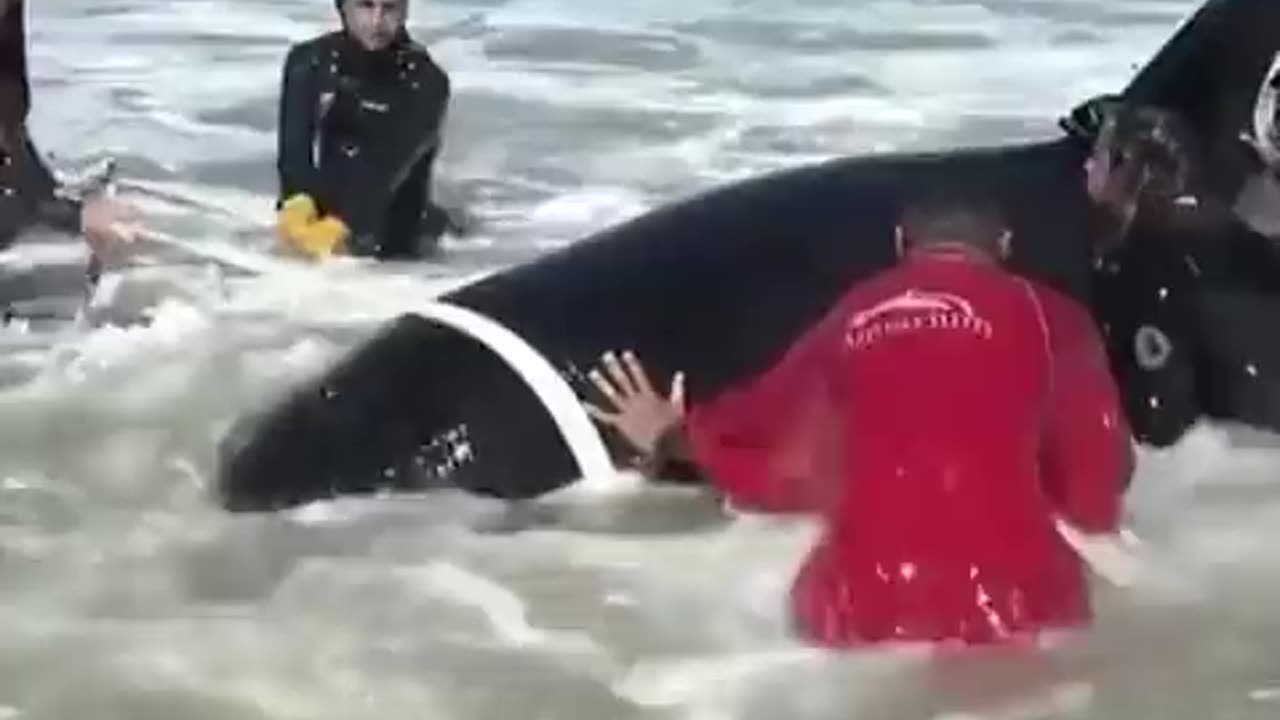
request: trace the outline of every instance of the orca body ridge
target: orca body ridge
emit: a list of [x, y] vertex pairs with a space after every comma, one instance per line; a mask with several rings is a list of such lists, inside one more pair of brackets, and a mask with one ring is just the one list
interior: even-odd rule
[[[752, 178], [668, 205], [529, 262], [474, 282], [441, 298], [495, 320], [518, 335], [585, 392], [581, 376], [607, 350], [634, 349], [664, 386], [675, 370], [687, 372], [689, 399], [702, 401], [766, 368], [852, 284], [894, 263], [893, 228], [904, 206], [923, 192], [950, 191], [1000, 202], [1015, 234], [1013, 268], [1086, 302], [1091, 302], [1093, 209], [1084, 192], [1082, 167], [1090, 141], [1064, 131], [1033, 142], [944, 152], [851, 157]], [[273, 510], [327, 497], [380, 491], [415, 491], [444, 484], [505, 498], [535, 497], [575, 481], [575, 466], [550, 416], [508, 368], [468, 337], [410, 315], [395, 319], [318, 379], [313, 379], [261, 414], [245, 419], [221, 448], [218, 486], [224, 505], [235, 510]], [[1249, 158], [1238, 134], [1250, 125], [1255, 99], [1280, 46], [1280, 3], [1273, 0], [1208, 0], [1123, 91], [1133, 99], [1185, 113], [1202, 148], [1210, 149], [1209, 190], [1228, 204], [1249, 173]], [[1224, 283], [1216, 288], [1237, 304], [1211, 303], [1229, 352], [1219, 360], [1233, 366], [1253, 355], [1272, 299]], [[1276, 363], [1248, 380], [1275, 385], [1271, 395], [1237, 388], [1220, 392], [1217, 415], [1232, 416], [1232, 393], [1249, 395], [1248, 421], [1280, 427], [1280, 341], [1276, 341]], [[1204, 411], [1192, 401], [1181, 411], [1192, 419]], [[616, 437], [608, 439], [617, 460], [626, 456]], [[461, 437], [467, 450], [448, 454]]]

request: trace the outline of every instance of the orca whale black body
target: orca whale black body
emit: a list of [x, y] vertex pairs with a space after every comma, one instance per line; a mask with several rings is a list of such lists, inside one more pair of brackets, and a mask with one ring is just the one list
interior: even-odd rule
[[[954, 191], [1001, 202], [1015, 232], [1014, 268], [1086, 302], [1092, 302], [1091, 206], [1084, 192], [1082, 169], [1089, 143], [1064, 132], [1039, 142], [942, 152], [846, 158], [754, 178], [670, 205], [530, 262], [463, 287], [443, 299], [488, 315], [516, 332], [581, 387], [580, 368], [592, 367], [603, 350], [633, 348], [663, 383], [675, 369], [687, 372], [691, 401], [703, 400], [767, 367], [852, 284], [894, 262], [893, 228], [904, 206], [923, 192]], [[511, 498], [535, 497], [575, 479], [575, 465], [546, 412], [514, 373], [472, 339], [412, 315], [393, 321], [320, 378], [238, 427], [222, 446], [218, 488], [224, 505], [233, 510], [271, 510], [333, 495], [420, 488], [440, 480], [482, 494]], [[1209, 0], [1134, 79], [1124, 95], [1184, 113], [1209, 159], [1210, 190], [1226, 198], [1238, 191], [1249, 159], [1237, 137], [1248, 125], [1255, 98], [1280, 44], [1280, 3], [1272, 0]], [[1260, 354], [1255, 331], [1235, 321], [1265, 322], [1272, 300], [1250, 287], [1235, 289], [1226, 281], [1210, 304], [1226, 365], [1242, 364]], [[1277, 386], [1271, 394], [1236, 388], [1221, 391], [1216, 414], [1280, 426], [1280, 348], [1270, 376], [1251, 373], [1248, 381]], [[1186, 424], [1204, 411], [1196, 399], [1176, 397], [1164, 406]], [[1233, 396], [1248, 396], [1247, 412]]]

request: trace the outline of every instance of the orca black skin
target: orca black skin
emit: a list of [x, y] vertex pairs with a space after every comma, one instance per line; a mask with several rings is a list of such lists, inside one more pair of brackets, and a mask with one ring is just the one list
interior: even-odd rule
[[[580, 369], [593, 366], [604, 349], [634, 349], [664, 383], [674, 369], [688, 372], [690, 399], [702, 400], [768, 366], [852, 284], [894, 262], [893, 227], [904, 205], [922, 193], [949, 189], [1002, 202], [1015, 232], [1015, 268], [1087, 302], [1092, 298], [1091, 206], [1084, 193], [1082, 167], [1089, 142], [1063, 133], [1040, 142], [935, 153], [854, 157], [772, 174], [718, 189], [660, 209], [541, 258], [459, 289], [444, 298], [487, 314], [521, 335], [581, 387]], [[526, 387], [496, 358], [467, 338], [411, 315], [395, 320], [325, 375], [262, 414], [243, 422], [222, 446], [218, 488], [223, 505], [237, 511], [271, 510], [338, 494], [358, 494], [380, 489], [417, 489], [441, 480], [484, 495], [530, 498], [574, 480], [575, 467], [553, 424]], [[1257, 91], [1280, 44], [1280, 3], [1273, 0], [1209, 0], [1136, 77], [1124, 93], [1133, 100], [1183, 112], [1210, 158], [1211, 190], [1228, 201], [1248, 171], [1248, 155], [1237, 137], [1248, 125]], [[1254, 345], [1267, 323], [1270, 299], [1225, 282], [1212, 302], [1227, 364], [1266, 354]], [[1280, 390], [1234, 389], [1220, 393], [1218, 413], [1280, 427]], [[1250, 375], [1251, 383], [1280, 386], [1280, 344], [1270, 375]], [[1203, 411], [1193, 398], [1174, 410], [1183, 427]], [[1248, 395], [1247, 413], [1235, 396]], [[464, 439], [471, 453], [457, 453]]]

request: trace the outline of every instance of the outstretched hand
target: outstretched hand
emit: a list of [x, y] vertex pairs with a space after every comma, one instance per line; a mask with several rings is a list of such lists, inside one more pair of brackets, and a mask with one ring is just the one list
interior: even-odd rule
[[682, 422], [684, 415], [684, 373], [675, 373], [669, 393], [664, 397], [656, 393], [644, 367], [631, 351], [623, 352], [621, 361], [614, 352], [607, 352], [602, 358], [603, 372], [598, 368], [591, 370], [589, 376], [594, 385], [613, 406], [612, 411], [607, 411], [589, 403], [584, 404], [589, 414], [598, 421], [617, 430], [639, 452], [647, 455], [653, 453], [660, 438], [668, 431]]
[[141, 218], [141, 213], [134, 205], [112, 198], [101, 196], [96, 196], [84, 201], [81, 212], [81, 229], [87, 243], [97, 253], [118, 251], [121, 247], [133, 243], [138, 233], [138, 223]]

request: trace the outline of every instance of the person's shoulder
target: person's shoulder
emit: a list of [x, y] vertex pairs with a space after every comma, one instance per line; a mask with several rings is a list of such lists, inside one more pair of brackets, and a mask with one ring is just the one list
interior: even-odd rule
[[291, 44], [286, 57], [286, 63], [290, 65], [317, 64], [327, 56], [337, 53], [342, 33], [341, 31], [333, 31]]
[[426, 46], [415, 40], [407, 40], [399, 47], [399, 57], [402, 67], [418, 76], [420, 80], [448, 87], [449, 81], [447, 73], [441, 68]]
[[399, 51], [404, 58], [434, 64], [434, 59], [426, 46], [422, 43], [416, 40], [409, 38], [399, 44]]
[[1087, 312], [1079, 301], [1062, 291], [1042, 281], [1009, 271], [1005, 271], [1008, 277], [1026, 285], [1041, 303], [1060, 311], [1085, 313]]
[[1022, 278], [1035, 296], [1041, 308], [1051, 336], [1056, 340], [1066, 342], [1074, 342], [1096, 336], [1096, 328], [1093, 317], [1089, 310], [1082, 302], [1062, 291], [1041, 282], [1031, 279]]

